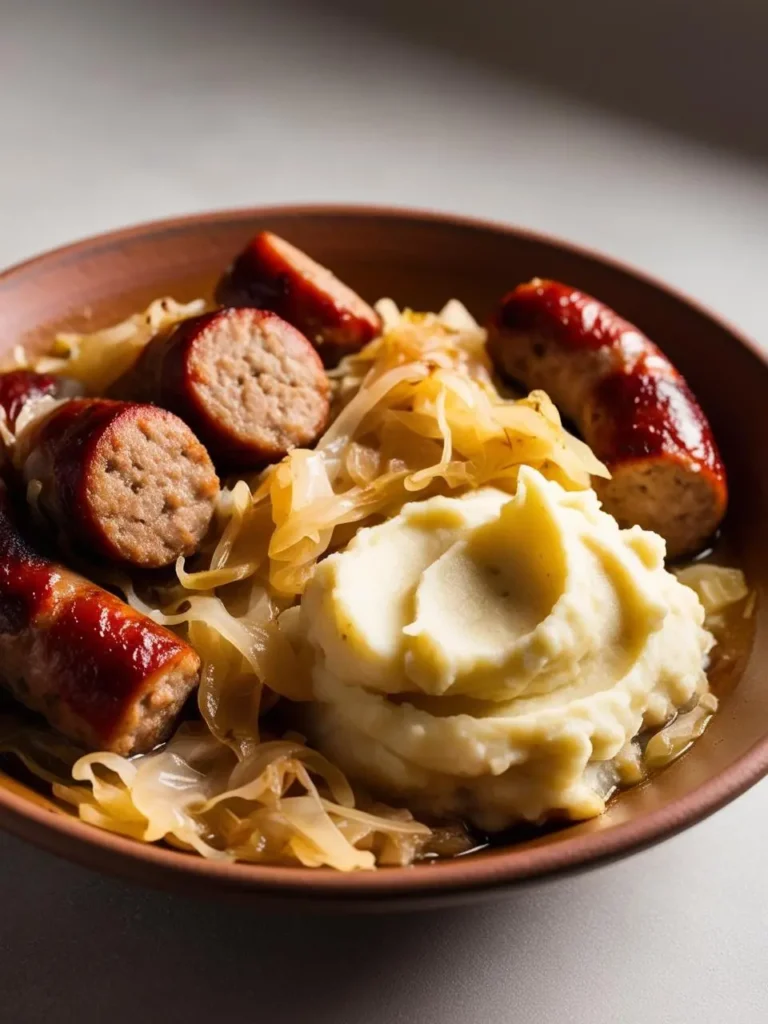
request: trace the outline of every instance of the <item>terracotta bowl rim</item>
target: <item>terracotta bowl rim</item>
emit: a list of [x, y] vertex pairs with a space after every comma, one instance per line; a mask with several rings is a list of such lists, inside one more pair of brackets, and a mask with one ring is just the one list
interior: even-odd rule
[[[409, 896], [414, 897], [487, 890], [537, 878], [561, 875], [638, 851], [704, 819], [746, 791], [768, 773], [768, 734], [714, 778], [660, 809], [608, 829], [535, 847], [498, 849], [480, 855], [413, 868], [389, 868], [373, 872], [340, 873], [330, 870], [213, 862], [191, 854], [142, 843], [95, 828], [72, 817], [57, 814], [0, 787], [0, 813], [3, 827], [47, 848], [83, 863], [97, 863], [117, 873], [137, 877], [140, 866], [146, 869], [146, 880], [197, 883], [202, 890], [231, 890], [295, 899], [364, 900], [368, 903]], [[768, 358], [753, 339], [696, 300], [626, 262], [549, 234], [488, 219], [407, 207], [359, 204], [311, 203], [232, 208], [162, 218], [93, 235], [30, 257], [0, 272], [0, 285], [9, 285], [14, 277], [42, 264], [72, 258], [142, 236], [186, 230], [229, 221], [289, 216], [400, 219], [501, 233], [564, 250], [633, 277], [714, 322], [768, 369]]]

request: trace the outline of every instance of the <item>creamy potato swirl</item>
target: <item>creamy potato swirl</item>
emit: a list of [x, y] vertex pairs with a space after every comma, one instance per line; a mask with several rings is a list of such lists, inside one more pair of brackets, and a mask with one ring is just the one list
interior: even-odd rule
[[704, 629], [704, 611], [695, 593], [665, 570], [662, 538], [637, 527], [622, 531], [591, 490], [567, 491], [532, 468], [522, 467], [515, 497], [489, 488], [462, 498], [438, 497], [405, 506], [394, 519], [359, 532], [345, 550], [321, 561], [302, 600], [298, 632], [311, 653], [315, 703], [309, 707], [311, 738], [345, 771], [387, 797], [433, 814], [462, 816], [493, 831], [523, 819], [537, 822], [554, 814], [583, 819], [600, 813], [619, 772], [620, 755], [644, 728], [658, 727], [707, 689], [706, 662], [714, 638]]

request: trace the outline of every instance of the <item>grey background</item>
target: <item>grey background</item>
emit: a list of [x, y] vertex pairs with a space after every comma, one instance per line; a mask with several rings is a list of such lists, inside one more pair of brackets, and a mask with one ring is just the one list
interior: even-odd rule
[[[768, 13], [760, 0], [608, 2], [493, 3], [435, 4], [420, 0], [243, 3], [0, 0], [0, 265], [85, 234], [138, 220], [211, 207], [299, 200], [352, 200], [427, 206], [507, 220], [558, 233], [630, 260], [706, 301], [761, 340], [768, 337], [765, 279], [768, 251], [768, 198], [765, 47]], [[658, 848], [586, 876], [528, 889], [492, 904], [400, 916], [350, 919], [276, 914], [167, 896], [103, 879], [0, 835], [0, 1020], [4, 1024], [237, 1019], [293, 1024], [308, 1020], [346, 1024], [573, 1021], [577, 1024], [762, 1022], [768, 1019], [766, 964], [768, 788], [764, 783], [709, 821]]]

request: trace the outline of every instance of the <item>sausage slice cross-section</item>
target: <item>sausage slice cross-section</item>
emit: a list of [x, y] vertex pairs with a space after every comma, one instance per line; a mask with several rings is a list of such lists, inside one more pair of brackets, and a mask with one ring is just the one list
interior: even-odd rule
[[564, 415], [573, 420], [597, 456], [610, 468], [612, 479], [594, 481], [604, 506], [623, 525], [638, 524], [663, 536], [671, 558], [699, 551], [719, 526], [727, 507], [727, 487], [725, 470], [707, 418], [680, 372], [644, 334], [600, 301], [559, 282], [536, 279], [513, 290], [503, 300], [489, 327], [488, 351], [500, 376], [531, 389], [545, 389]]
[[37, 553], [20, 533], [5, 486], [0, 480], [0, 681], [23, 705], [43, 714], [53, 727], [89, 749], [110, 750], [125, 755], [147, 752], [165, 739], [185, 701], [197, 683], [200, 665], [196, 651], [174, 634], [133, 609], [113, 595]]
[[133, 368], [115, 385], [114, 394], [154, 403], [172, 411], [188, 423], [204, 443], [217, 463], [227, 468], [258, 468], [281, 459], [293, 448], [311, 445], [324, 430], [329, 416], [329, 382], [318, 355], [306, 338], [295, 328], [271, 311], [247, 308], [227, 308], [188, 319], [167, 336], [158, 336], [149, 343]]
[[223, 305], [258, 307], [273, 310], [305, 334], [320, 353], [326, 367], [334, 367], [343, 356], [357, 351], [380, 333], [381, 321], [375, 310], [328, 269], [282, 238], [264, 230], [254, 238], [237, 258], [219, 285], [216, 296]]
[[210, 524], [220, 483], [205, 449], [183, 420], [155, 406], [86, 397], [63, 403], [21, 435], [18, 456], [26, 483], [36, 481], [40, 489], [37, 500], [41, 510], [70, 541], [83, 550], [133, 566], [151, 569], [167, 565], [197, 549]]

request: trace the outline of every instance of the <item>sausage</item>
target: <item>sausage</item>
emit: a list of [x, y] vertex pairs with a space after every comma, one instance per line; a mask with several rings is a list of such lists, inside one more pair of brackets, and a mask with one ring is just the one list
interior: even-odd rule
[[612, 479], [594, 481], [605, 508], [623, 525], [637, 524], [664, 537], [670, 557], [692, 554], [701, 549], [720, 524], [727, 507], [727, 477], [710, 425], [686, 381], [659, 349], [634, 326], [598, 300], [559, 282], [535, 279], [516, 288], [505, 297], [489, 325], [488, 352], [497, 371], [504, 378], [547, 391], [566, 417], [574, 421], [589, 445], [612, 473]]
[[39, 480], [38, 507], [76, 547], [109, 559], [144, 568], [155, 568], [171, 564], [178, 556], [194, 552], [207, 531], [219, 492], [219, 481], [207, 452], [186, 424], [170, 412], [152, 406], [94, 398], [81, 398], [62, 403], [18, 438], [16, 458], [27, 484]]
[[146, 752], [165, 739], [183, 704], [199, 680], [200, 660], [195, 651], [179, 637], [133, 609], [113, 595], [37, 553], [20, 532], [4, 485], [0, 480], [0, 683], [28, 708], [43, 714], [52, 726], [82, 746], [129, 755]]
[[328, 420], [330, 385], [317, 352], [301, 333], [273, 312], [248, 308], [229, 308], [184, 320], [169, 336], [158, 336], [149, 343], [132, 369], [116, 385], [112, 393], [154, 403], [176, 413], [192, 427], [207, 447], [216, 462], [226, 468], [258, 468], [281, 459], [292, 448], [311, 445], [324, 430]]
[[343, 356], [357, 351], [381, 332], [381, 321], [374, 309], [329, 270], [277, 235], [264, 231], [257, 235], [237, 258], [218, 286], [216, 299], [224, 305], [258, 307], [273, 310], [306, 335], [319, 351], [326, 367], [334, 367]]

